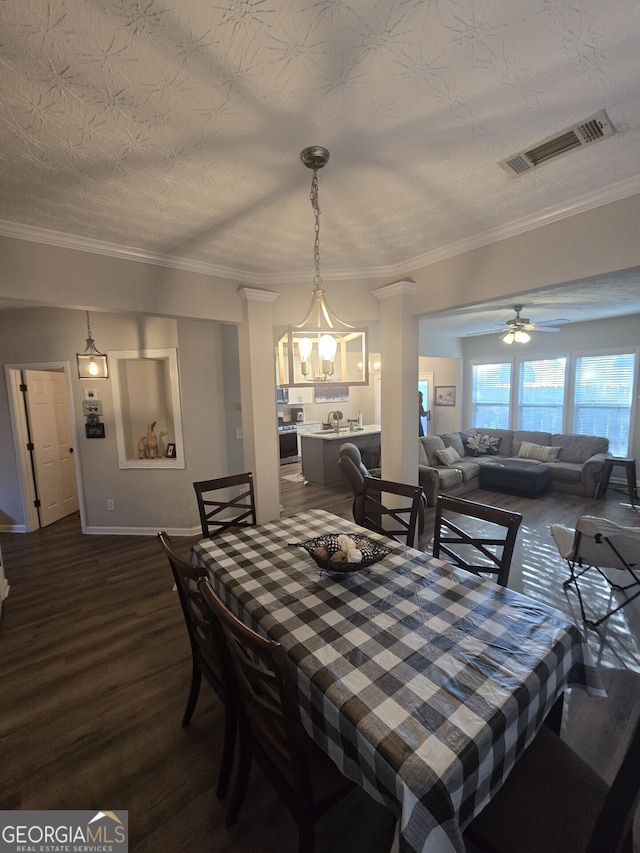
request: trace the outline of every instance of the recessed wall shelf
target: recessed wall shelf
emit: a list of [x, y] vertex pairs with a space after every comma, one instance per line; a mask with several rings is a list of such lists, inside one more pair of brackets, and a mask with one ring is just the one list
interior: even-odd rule
[[[177, 356], [177, 349], [153, 349], [149, 350], [117, 351], [109, 352], [108, 356], [113, 368], [112, 378], [113, 386], [115, 425], [120, 468], [164, 469], [185, 467], [183, 445], [180, 392]], [[174, 447], [175, 456], [167, 456], [167, 449], [170, 444]]]

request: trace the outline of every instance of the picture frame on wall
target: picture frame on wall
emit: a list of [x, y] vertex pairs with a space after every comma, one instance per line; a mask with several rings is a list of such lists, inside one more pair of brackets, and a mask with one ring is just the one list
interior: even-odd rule
[[434, 401], [436, 406], [456, 406], [456, 386], [435, 386], [434, 392], [435, 396], [435, 400]]

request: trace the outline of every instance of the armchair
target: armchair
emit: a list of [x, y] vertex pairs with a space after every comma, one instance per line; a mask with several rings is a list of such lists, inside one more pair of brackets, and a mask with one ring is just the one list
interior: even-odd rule
[[362, 517], [362, 496], [364, 488], [364, 481], [366, 477], [380, 477], [380, 468], [375, 468], [370, 470], [364, 465], [359, 448], [352, 443], [348, 442], [341, 445], [339, 455], [338, 464], [344, 477], [351, 487], [354, 497], [352, 509], [354, 521], [358, 522]]

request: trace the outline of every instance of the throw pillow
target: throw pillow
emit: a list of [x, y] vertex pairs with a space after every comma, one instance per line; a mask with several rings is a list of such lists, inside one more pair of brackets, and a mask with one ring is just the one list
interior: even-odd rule
[[437, 451], [437, 456], [440, 463], [448, 466], [452, 465], [461, 460], [459, 453], [453, 447], [449, 447]]
[[556, 461], [560, 449], [559, 447], [545, 446], [523, 441], [520, 446], [518, 457], [543, 462], [552, 462]]
[[465, 446], [467, 452], [469, 456], [494, 455], [498, 453], [501, 439], [484, 434], [478, 433], [475, 435], [470, 436], [466, 439]]

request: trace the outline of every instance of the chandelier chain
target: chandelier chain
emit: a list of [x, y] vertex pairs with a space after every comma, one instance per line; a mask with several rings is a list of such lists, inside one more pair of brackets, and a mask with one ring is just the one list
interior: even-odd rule
[[322, 285], [322, 278], [320, 274], [320, 244], [319, 240], [320, 224], [319, 218], [320, 214], [318, 191], [317, 169], [314, 170], [311, 186], [310, 197], [315, 219], [315, 230], [314, 253], [315, 270], [314, 283], [316, 287]]

